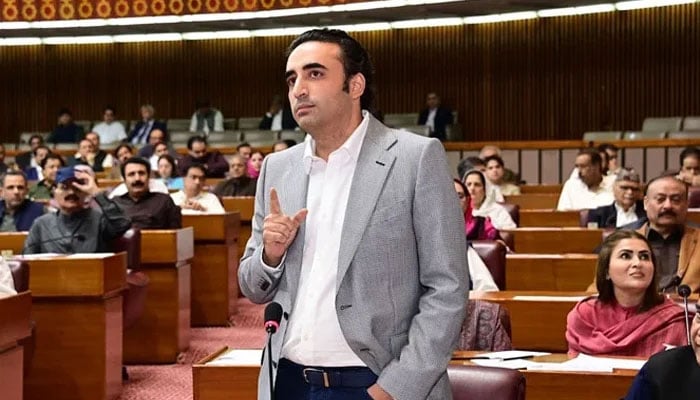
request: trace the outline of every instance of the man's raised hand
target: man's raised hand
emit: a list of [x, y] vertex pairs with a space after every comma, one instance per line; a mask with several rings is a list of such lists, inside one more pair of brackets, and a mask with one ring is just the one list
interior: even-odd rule
[[267, 265], [275, 267], [279, 265], [285, 253], [297, 234], [298, 229], [308, 213], [308, 209], [302, 209], [292, 216], [287, 215], [282, 212], [277, 192], [273, 187], [270, 191], [270, 213], [265, 217], [263, 225], [263, 260]]

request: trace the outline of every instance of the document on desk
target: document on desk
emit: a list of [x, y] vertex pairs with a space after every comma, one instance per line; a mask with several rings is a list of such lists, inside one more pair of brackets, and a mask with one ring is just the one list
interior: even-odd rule
[[521, 295], [513, 296], [512, 300], [517, 301], [528, 301], [551, 302], [576, 302], [580, 301], [584, 299], [589, 296], [537, 296]]
[[67, 254], [67, 258], [76, 259], [88, 259], [105, 258], [110, 257], [114, 255], [114, 253], [109, 252], [106, 252], [102, 253], [76, 253], [68, 255]]
[[613, 358], [609, 357], [596, 357], [583, 354], [579, 354], [576, 358], [560, 363], [534, 363], [526, 368], [529, 370], [536, 371], [554, 371], [577, 372], [604, 372], [611, 373], [615, 369], [626, 369], [639, 370], [647, 360]]
[[502, 351], [486, 353], [479, 354], [468, 358], [475, 359], [495, 359], [506, 360], [527, 358], [531, 357], [549, 355], [552, 353], [531, 351], [513, 350], [508, 351]]
[[489, 367], [494, 367], [510, 369], [529, 369], [530, 366], [538, 363], [529, 360], [521, 359], [504, 360], [500, 359], [474, 359], [470, 361], [477, 365]]
[[260, 366], [262, 358], [263, 349], [232, 349], [222, 354], [216, 358], [206, 363], [205, 365], [218, 366]]

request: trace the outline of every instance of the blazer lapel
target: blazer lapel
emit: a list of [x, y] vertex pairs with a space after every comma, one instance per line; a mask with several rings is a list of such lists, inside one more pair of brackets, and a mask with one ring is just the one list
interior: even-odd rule
[[366, 135], [362, 146], [353, 178], [347, 205], [341, 237], [341, 243], [339, 252], [336, 290], [338, 289], [348, 269], [372, 214], [390, 170], [396, 158], [387, 151], [397, 140], [396, 136], [371, 116]]

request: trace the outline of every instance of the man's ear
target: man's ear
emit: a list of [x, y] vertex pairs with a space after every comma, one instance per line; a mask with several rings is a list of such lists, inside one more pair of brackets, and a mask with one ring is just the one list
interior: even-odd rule
[[351, 95], [353, 99], [359, 99], [364, 92], [366, 84], [365, 78], [362, 73], [356, 73], [350, 80], [348, 87], [349, 94]]

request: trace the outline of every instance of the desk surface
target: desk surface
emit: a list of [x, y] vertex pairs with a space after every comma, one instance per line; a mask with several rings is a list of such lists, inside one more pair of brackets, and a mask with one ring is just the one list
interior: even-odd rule
[[238, 233], [238, 229], [240, 225], [240, 212], [228, 212], [221, 214], [191, 214], [182, 216], [182, 227], [193, 227], [193, 236], [195, 241], [219, 241], [223, 242], [230, 241], [232, 242], [237, 240]]

